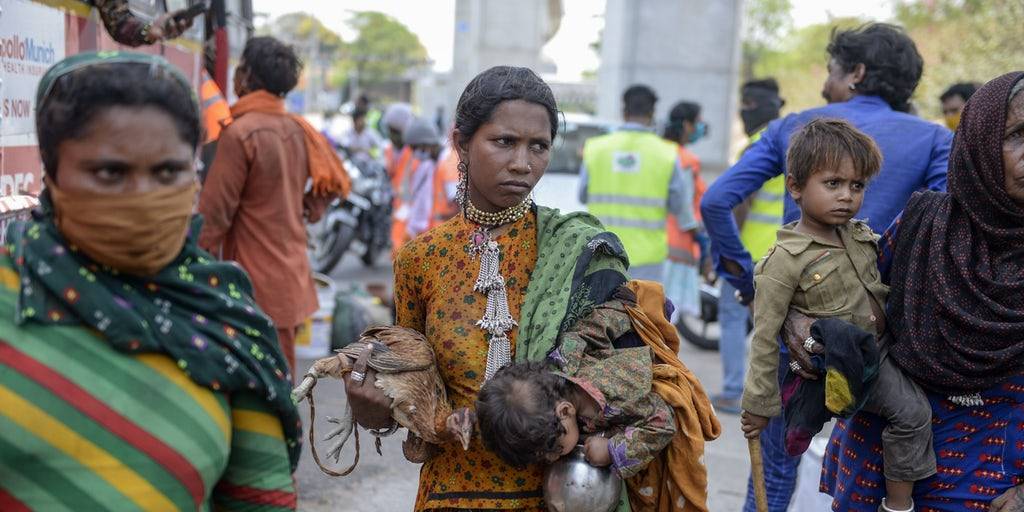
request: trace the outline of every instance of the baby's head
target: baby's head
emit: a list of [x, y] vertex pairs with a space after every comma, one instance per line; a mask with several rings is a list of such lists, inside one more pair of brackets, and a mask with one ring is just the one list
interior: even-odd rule
[[552, 462], [572, 451], [579, 440], [579, 429], [576, 416], [576, 408], [569, 400], [572, 383], [552, 373], [548, 365], [540, 362], [515, 363], [504, 367], [482, 386], [476, 404], [476, 412], [483, 445], [509, 464], [520, 467], [541, 462]]
[[879, 172], [883, 157], [872, 139], [845, 120], [833, 118], [818, 118], [809, 122], [792, 136], [787, 154], [787, 190], [800, 207], [804, 217], [825, 225], [842, 225], [849, 221], [860, 209], [868, 181]]

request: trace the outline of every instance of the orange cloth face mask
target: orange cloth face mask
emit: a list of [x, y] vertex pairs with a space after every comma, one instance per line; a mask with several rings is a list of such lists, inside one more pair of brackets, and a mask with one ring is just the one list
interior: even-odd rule
[[69, 192], [60, 189], [48, 178], [44, 181], [53, 201], [55, 223], [59, 231], [68, 242], [98, 263], [124, 273], [142, 276], [153, 276], [171, 262], [181, 251], [184, 245], [199, 185], [195, 182], [180, 188], [160, 187], [153, 191], [125, 194], [104, 194], [83, 191]]

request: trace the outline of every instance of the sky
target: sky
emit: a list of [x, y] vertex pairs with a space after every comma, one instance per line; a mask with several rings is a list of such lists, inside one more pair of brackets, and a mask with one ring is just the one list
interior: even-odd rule
[[[345, 22], [353, 11], [374, 10], [386, 13], [405, 25], [418, 36], [434, 63], [434, 70], [441, 72], [450, 70], [452, 65], [455, 0], [344, 0], [253, 0], [255, 11], [266, 16], [257, 20], [257, 25], [287, 13], [301, 11], [312, 13], [327, 27], [341, 34], [343, 39], [352, 40], [355, 35]], [[597, 39], [603, 23], [604, 0], [563, 0], [564, 14], [560, 29], [544, 49], [544, 53], [558, 65], [557, 81], [577, 81], [584, 71], [597, 69], [600, 59], [588, 46]], [[892, 0], [791, 0], [793, 22], [797, 28], [825, 21], [831, 18], [858, 15], [878, 20], [886, 20], [892, 16]]]

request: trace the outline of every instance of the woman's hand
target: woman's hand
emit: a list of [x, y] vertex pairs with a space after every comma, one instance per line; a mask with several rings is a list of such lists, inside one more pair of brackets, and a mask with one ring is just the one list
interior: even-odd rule
[[1024, 512], [1024, 486], [1019, 485], [1008, 490], [991, 502], [989, 512]]
[[771, 418], [754, 414], [744, 410], [741, 415], [741, 427], [745, 437], [749, 439], [756, 439], [764, 428], [766, 428]]
[[185, 10], [177, 11], [165, 13], [154, 20], [149, 29], [149, 40], [150, 44], [165, 40], [176, 38], [190, 28], [193, 22], [194, 18], [190, 18], [186, 20], [176, 21], [174, 17]]
[[[809, 370], [814, 368], [811, 358], [811, 354], [804, 348], [804, 342], [810, 335], [810, 327], [817, 319], [800, 313], [791, 309], [783, 325], [783, 339], [789, 351], [791, 361], [796, 361], [802, 369], [794, 371], [800, 376], [806, 379], [816, 380], [819, 375]], [[813, 346], [813, 354], [824, 354], [824, 348], [819, 342]]]
[[612, 461], [608, 446], [609, 446], [609, 440], [601, 436], [589, 436], [584, 443], [584, 457], [587, 463], [596, 467], [605, 467], [611, 464]]
[[368, 429], [380, 429], [388, 427], [392, 424], [391, 411], [391, 405], [392, 399], [386, 396], [383, 391], [374, 386], [376, 371], [367, 368], [365, 378], [361, 383], [351, 380], [351, 373], [346, 373], [343, 378], [348, 401], [352, 409], [355, 421], [361, 426]]

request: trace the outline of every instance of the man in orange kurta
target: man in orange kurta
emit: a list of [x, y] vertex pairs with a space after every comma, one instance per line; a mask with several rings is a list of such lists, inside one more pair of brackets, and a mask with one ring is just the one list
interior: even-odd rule
[[[285, 113], [283, 96], [297, 84], [300, 64], [291, 48], [272, 38], [260, 37], [249, 40], [235, 74], [235, 90], [240, 99], [231, 109], [234, 121], [222, 131], [217, 154], [200, 195], [199, 210], [206, 220], [199, 241], [201, 247], [222, 259], [237, 261], [249, 274], [253, 283], [256, 302], [274, 321], [282, 349], [294, 372], [295, 366], [294, 340], [299, 326], [319, 308], [307, 252], [305, 222], [317, 220], [331, 199], [348, 192], [349, 180], [337, 156], [324, 139], [300, 117]], [[307, 181], [312, 178], [311, 192], [306, 192]]]

